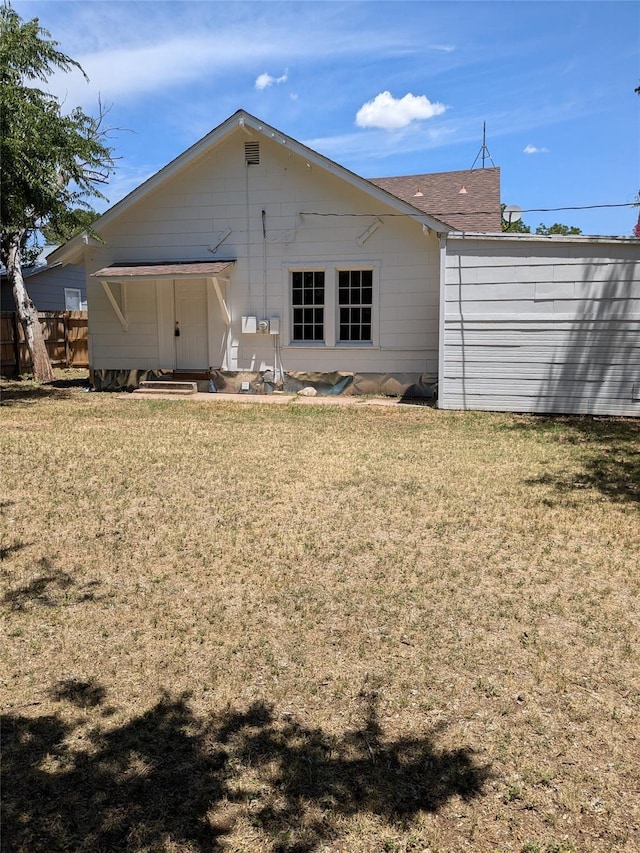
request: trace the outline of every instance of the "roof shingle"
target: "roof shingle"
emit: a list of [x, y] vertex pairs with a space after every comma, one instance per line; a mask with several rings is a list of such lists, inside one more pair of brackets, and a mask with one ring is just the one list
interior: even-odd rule
[[163, 262], [128, 264], [115, 264], [92, 273], [92, 277], [108, 279], [113, 278], [147, 278], [170, 277], [207, 277], [219, 275], [236, 262], [234, 261], [210, 262], [201, 261], [189, 262]]
[[444, 222], [458, 231], [490, 233], [501, 233], [500, 167], [481, 169], [369, 179], [370, 182], [424, 212]]

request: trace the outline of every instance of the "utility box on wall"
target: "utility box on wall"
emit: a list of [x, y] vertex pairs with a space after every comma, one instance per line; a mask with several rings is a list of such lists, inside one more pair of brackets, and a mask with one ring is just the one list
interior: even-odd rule
[[256, 316], [244, 316], [241, 318], [242, 330], [242, 334], [257, 334], [257, 320]]
[[269, 321], [269, 333], [272, 335], [279, 335], [280, 331], [280, 317], [272, 317]]

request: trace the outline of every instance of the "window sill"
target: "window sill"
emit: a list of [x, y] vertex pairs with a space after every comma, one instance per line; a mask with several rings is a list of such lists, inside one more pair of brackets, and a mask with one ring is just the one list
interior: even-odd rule
[[282, 345], [282, 349], [307, 349], [316, 350], [320, 349], [333, 351], [336, 350], [378, 350], [382, 347], [371, 342], [338, 342], [333, 345], [329, 345], [323, 342], [292, 342], [286, 345]]

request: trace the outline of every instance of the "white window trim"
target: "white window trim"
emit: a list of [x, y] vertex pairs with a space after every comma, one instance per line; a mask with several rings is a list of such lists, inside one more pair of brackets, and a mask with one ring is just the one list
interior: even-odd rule
[[[283, 273], [286, 280], [284, 289], [285, 299], [285, 309], [283, 313], [286, 327], [281, 330], [282, 340], [287, 342], [282, 345], [297, 349], [303, 348], [318, 349], [325, 349], [328, 345], [326, 340], [328, 311], [327, 298], [328, 289], [327, 285], [330, 272], [330, 267], [323, 263], [303, 263], [287, 262], [283, 267]], [[325, 337], [324, 341], [293, 341], [293, 310], [291, 286], [292, 273], [300, 271], [305, 272], [324, 272], [325, 278], [324, 329]]]
[[[325, 349], [380, 349], [380, 277], [381, 261], [350, 260], [327, 262], [285, 262], [282, 266], [286, 283], [284, 288], [285, 302], [283, 316], [286, 320], [286, 328], [282, 329], [283, 346], [294, 348]], [[339, 342], [338, 281], [340, 271], [352, 271], [354, 270], [372, 270], [372, 275], [372, 341], [357, 341]], [[297, 271], [323, 271], [325, 276], [324, 331], [324, 341], [292, 341], [293, 326], [293, 307], [291, 299], [291, 274]]]
[[[379, 309], [380, 279], [380, 268], [382, 264], [378, 261], [365, 263], [357, 262], [336, 263], [334, 271], [333, 303], [333, 347], [341, 349], [363, 349], [379, 348], [379, 321], [380, 313]], [[339, 334], [338, 285], [340, 271], [372, 271], [372, 306], [371, 329], [371, 341], [339, 341]]]

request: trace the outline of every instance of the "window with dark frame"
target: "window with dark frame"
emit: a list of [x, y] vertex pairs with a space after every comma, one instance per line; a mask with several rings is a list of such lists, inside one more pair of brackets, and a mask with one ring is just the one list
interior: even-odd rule
[[324, 271], [293, 271], [291, 275], [292, 296], [293, 332], [292, 338], [294, 342], [315, 341], [324, 341], [324, 316], [325, 276]]
[[372, 342], [372, 336], [373, 271], [369, 270], [340, 270], [338, 276], [339, 342]]

